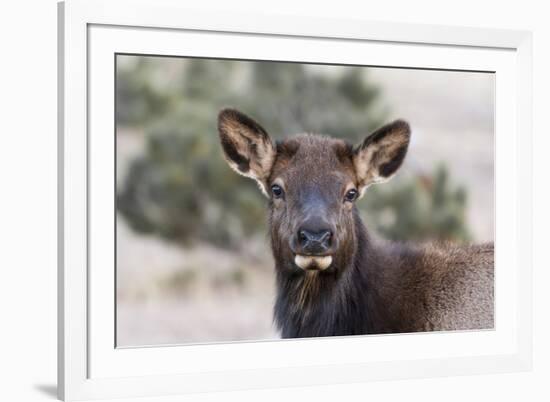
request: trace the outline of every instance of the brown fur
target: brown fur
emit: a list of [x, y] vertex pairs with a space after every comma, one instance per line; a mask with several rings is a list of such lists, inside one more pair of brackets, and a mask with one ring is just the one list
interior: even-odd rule
[[493, 302], [494, 282], [493, 265], [494, 248], [492, 244], [458, 246], [450, 243], [419, 245], [403, 245], [387, 244], [377, 246], [379, 262], [375, 264], [366, 264], [369, 281], [369, 304], [374, 324], [373, 333], [445, 330], [491, 329], [494, 325]]

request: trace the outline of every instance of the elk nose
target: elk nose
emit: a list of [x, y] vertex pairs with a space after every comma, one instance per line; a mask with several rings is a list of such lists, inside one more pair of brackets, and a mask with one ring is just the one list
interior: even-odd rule
[[302, 252], [306, 254], [320, 254], [325, 252], [331, 247], [332, 239], [332, 232], [329, 230], [312, 231], [304, 229], [300, 229], [298, 233], [298, 242]]

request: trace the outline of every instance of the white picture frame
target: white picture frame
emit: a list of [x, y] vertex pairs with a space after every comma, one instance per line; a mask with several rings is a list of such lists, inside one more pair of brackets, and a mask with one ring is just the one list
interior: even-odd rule
[[[69, 0], [59, 4], [59, 249], [58, 396], [65, 400], [153, 396], [197, 392], [354, 382], [374, 380], [530, 370], [532, 357], [531, 332], [531, 213], [531, 36], [530, 32], [359, 21], [325, 20], [264, 15], [214, 14], [187, 10], [181, 2], [169, 0]], [[114, 133], [113, 64], [116, 53], [130, 53], [319, 62], [422, 68], [494, 71], [496, 75], [495, 165], [496, 199], [496, 321], [495, 330], [431, 334], [351, 337], [122, 349], [114, 347], [114, 239], [111, 227], [114, 192], [113, 137], [101, 133]]]

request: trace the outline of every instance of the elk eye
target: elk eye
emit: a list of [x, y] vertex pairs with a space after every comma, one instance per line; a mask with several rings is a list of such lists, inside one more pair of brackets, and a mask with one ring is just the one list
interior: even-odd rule
[[281, 187], [281, 186], [275, 184], [271, 186], [271, 190], [274, 198], [281, 198], [283, 195], [283, 190]]
[[345, 201], [351, 202], [355, 201], [358, 195], [358, 191], [355, 189], [349, 189], [345, 195]]

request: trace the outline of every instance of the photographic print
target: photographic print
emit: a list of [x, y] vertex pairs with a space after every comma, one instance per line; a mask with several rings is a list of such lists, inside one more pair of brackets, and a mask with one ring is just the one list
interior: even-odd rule
[[116, 347], [120, 347], [442, 331], [485, 330], [494, 329], [494, 73], [421, 69], [116, 54], [116, 153]]

